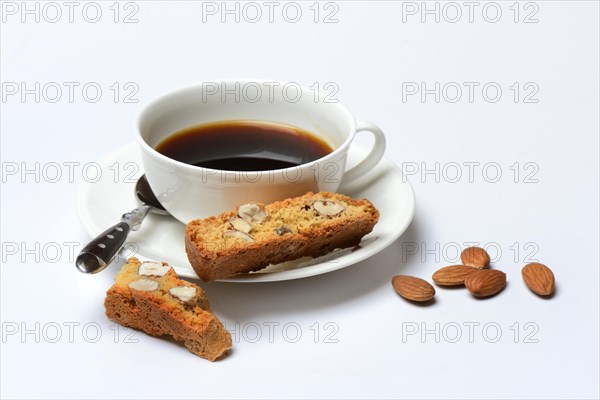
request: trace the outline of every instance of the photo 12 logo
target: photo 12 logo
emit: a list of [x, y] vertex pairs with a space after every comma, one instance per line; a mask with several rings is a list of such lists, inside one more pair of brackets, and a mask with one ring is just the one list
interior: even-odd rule
[[[73, 241], [56, 242], [52, 241], [48, 242], [34, 241], [2, 241], [0, 245], [1, 249], [1, 264], [14, 263], [58, 264], [59, 265], [75, 263], [77, 255], [86, 244], [81, 242]], [[139, 250], [139, 245], [134, 242], [125, 242], [120, 252], [116, 256], [113, 262], [124, 262], [130, 258], [136, 256]]]
[[[261, 101], [271, 103], [281, 100], [290, 103], [298, 103], [302, 98], [303, 94], [302, 87], [299, 83], [293, 82], [284, 83], [263, 81], [249, 82], [243, 82], [203, 82], [201, 87], [202, 93], [202, 102], [205, 103], [216, 100], [222, 103], [232, 102], [237, 103], [256, 103]], [[334, 96], [339, 92], [339, 85], [335, 82], [327, 82], [323, 84], [315, 82], [307, 88], [312, 92], [312, 100], [316, 103], [338, 103], [338, 99]]]
[[417, 255], [421, 263], [433, 263], [438, 264], [442, 262], [449, 264], [456, 264], [461, 263], [461, 254], [466, 248], [474, 246], [483, 248], [490, 256], [490, 263], [496, 263], [503, 260], [503, 256], [512, 257], [504, 262], [524, 263], [539, 262], [537, 256], [540, 251], [540, 245], [536, 242], [532, 241], [503, 244], [496, 242], [489, 242], [485, 243], [475, 242], [466, 242], [462, 243], [454, 242], [410, 242], [402, 242], [402, 262], [413, 261]]
[[336, 2], [281, 2], [277, 1], [257, 2], [252, 1], [248, 2], [230, 1], [214, 2], [202, 2], [202, 22], [239, 23], [244, 23], [253, 24], [262, 22], [267, 23], [283, 22], [294, 24], [303, 21], [309, 21], [313, 23], [335, 24], [339, 22], [338, 15], [341, 6]]
[[213, 179], [218, 179], [222, 183], [259, 183], [263, 184], [267, 183], [271, 184], [281, 180], [288, 183], [297, 183], [308, 176], [316, 183], [320, 182], [330, 184], [339, 183], [340, 179], [340, 167], [339, 163], [332, 161], [325, 161], [321, 162], [314, 162], [305, 172], [301, 166], [276, 170], [260, 171], [241, 171], [232, 175], [231, 171], [206, 169], [201, 170], [202, 182], [205, 183]]
[[489, 2], [468, 1], [462, 2], [448, 1], [450, 2], [428, 1], [414, 2], [402, 2], [401, 19], [403, 23], [413, 22], [428, 23], [446, 23], [450, 24], [483, 22], [493, 24], [497, 23], [503, 20], [509, 20], [515, 23], [535, 24], [539, 23], [538, 15], [540, 8], [538, 2], [519, 2], [515, 1]]
[[493, 321], [483, 323], [470, 321], [460, 322], [451, 321], [446, 323], [436, 322], [402, 322], [401, 335], [402, 343], [416, 342], [425, 343], [474, 343], [478, 342], [485, 343], [497, 343], [501, 341], [510, 341], [514, 343], [523, 343], [528, 344], [539, 343], [538, 335], [540, 328], [536, 322], [514, 322], [509, 324], [505, 324]]
[[97, 162], [64, 161], [34, 162], [27, 162], [5, 161], [0, 164], [1, 183], [37, 184], [42, 183], [48, 184], [73, 183], [83, 181], [89, 183], [96, 183], [104, 178], [116, 183], [136, 183], [138, 178], [141, 174], [141, 166], [136, 162], [130, 161], [122, 163], [115, 162], [104, 168]]
[[103, 2], [90, 2], [68, 1], [61, 2], [49, 1], [44, 2], [36, 1], [3, 1], [0, 8], [2, 16], [1, 19], [2, 23], [46, 23], [50, 24], [83, 22], [93, 24], [103, 21], [109, 21], [115, 23], [134, 24], [139, 22], [138, 13], [140, 8], [138, 2]]
[[340, 330], [339, 324], [330, 321], [322, 323], [317, 322], [307, 325], [292, 321], [286, 322], [266, 321], [261, 323], [255, 322], [237, 322], [231, 326], [226, 325], [226, 329], [231, 333], [233, 343], [254, 343], [263, 342], [274, 343], [277, 341], [293, 344], [303, 341], [309, 341], [313, 343], [326, 344], [336, 344], [340, 342], [337, 336]]
[[501, 102], [503, 98], [514, 103], [535, 104], [539, 103], [538, 94], [540, 90], [540, 86], [535, 82], [513, 82], [509, 84], [502, 84], [494, 81], [480, 82], [473, 81], [463, 82], [438, 82], [402, 82], [401, 87], [401, 95], [402, 103], [416, 102], [425, 103], [480, 103], [482, 102], [492, 104]]
[[25, 103], [31, 102], [38, 103], [74, 103], [78, 102], [93, 103], [99, 103], [103, 98], [114, 103], [138, 103], [139, 99], [136, 97], [139, 91], [139, 85], [135, 82], [114, 82], [110, 84], [103, 84], [95, 81], [79, 82], [74, 81], [66, 82], [27, 82], [3, 81], [1, 85], [1, 99], [2, 103], [16, 102]]
[[536, 184], [540, 182], [538, 174], [540, 171], [540, 165], [534, 161], [518, 162], [514, 162], [507, 164], [503, 164], [493, 161], [484, 162], [476, 161], [424, 162], [417, 163], [417, 162], [408, 161], [401, 163], [401, 168], [403, 172], [403, 180], [405, 183], [409, 179], [415, 179], [423, 183], [447, 183], [451, 184], [462, 183], [489, 183], [494, 184], [503, 181], [515, 183]]
[[16, 342], [24, 344], [29, 343], [88, 343], [92, 344], [100, 342], [124, 343], [126, 344], [139, 343], [137, 336], [138, 331], [112, 323], [107, 327], [100, 323], [92, 321], [84, 322], [68, 321], [26, 322], [4, 321], [1, 325], [1, 340], [3, 344]]

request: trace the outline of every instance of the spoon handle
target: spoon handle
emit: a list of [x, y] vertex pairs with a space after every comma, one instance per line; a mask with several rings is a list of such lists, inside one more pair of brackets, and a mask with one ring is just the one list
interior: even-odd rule
[[130, 231], [138, 230], [142, 222], [151, 207], [146, 205], [141, 206], [122, 216], [122, 221], [103, 232], [94, 239], [82, 249], [75, 262], [76, 266], [81, 272], [88, 273], [96, 273], [101, 271], [107, 267], [112, 261], [124, 244]]
[[101, 271], [107, 267], [124, 244], [131, 229], [129, 225], [124, 222], [120, 222], [100, 234], [82, 249], [75, 262], [77, 267], [81, 272], [88, 273], [96, 273]]

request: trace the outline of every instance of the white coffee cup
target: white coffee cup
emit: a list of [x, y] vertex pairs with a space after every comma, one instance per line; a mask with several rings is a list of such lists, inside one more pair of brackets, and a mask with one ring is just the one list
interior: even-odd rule
[[[151, 187], [166, 210], [179, 220], [186, 223], [193, 219], [216, 215], [245, 203], [254, 202], [267, 203], [304, 194], [309, 191], [336, 191], [341, 181], [353, 180], [368, 173], [382, 158], [385, 148], [385, 136], [377, 126], [369, 122], [355, 120], [347, 109], [324, 93], [315, 91], [295, 83], [263, 80], [233, 79], [200, 83], [164, 94], [144, 107], [136, 122], [137, 137], [141, 150], [144, 170]], [[310, 132], [330, 145], [333, 151], [320, 159], [290, 168], [268, 171], [223, 171], [195, 166], [169, 158], [155, 150], [156, 145], [172, 134], [190, 126], [220, 121], [232, 121], [236, 120], [266, 121], [294, 126]], [[345, 171], [348, 149], [359, 131], [371, 132], [375, 139], [371, 150], [366, 157], [351, 169]]]

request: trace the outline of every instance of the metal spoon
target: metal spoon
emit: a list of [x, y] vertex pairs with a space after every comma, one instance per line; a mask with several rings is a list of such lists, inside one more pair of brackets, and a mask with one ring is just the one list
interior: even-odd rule
[[101, 271], [107, 267], [112, 261], [123, 245], [130, 231], [137, 231], [140, 227], [143, 220], [150, 211], [163, 215], [169, 215], [157, 199], [151, 189], [145, 176], [143, 174], [138, 180], [135, 187], [135, 195], [142, 203], [140, 206], [127, 213], [122, 215], [121, 222], [108, 229], [99, 235], [83, 248], [77, 258], [75, 263], [77, 268], [82, 272], [87, 273], [96, 273]]

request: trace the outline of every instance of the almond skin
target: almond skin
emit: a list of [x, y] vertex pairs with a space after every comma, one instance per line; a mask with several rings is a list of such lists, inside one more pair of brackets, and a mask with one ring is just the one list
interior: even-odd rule
[[405, 275], [397, 275], [392, 278], [392, 284], [396, 292], [401, 296], [406, 299], [417, 302], [425, 302], [434, 298], [435, 290], [433, 286], [425, 280], [411, 276]]
[[461, 254], [461, 260], [464, 265], [480, 269], [486, 268], [490, 262], [490, 257], [488, 253], [482, 248], [478, 247], [469, 247], [464, 250]]
[[528, 263], [522, 270], [522, 276], [528, 288], [540, 296], [549, 296], [554, 292], [555, 286], [555, 278], [553, 272], [546, 265], [539, 263]]
[[486, 297], [494, 295], [501, 291], [506, 286], [506, 275], [504, 272], [497, 270], [478, 270], [468, 276], [465, 280], [465, 286], [474, 297]]
[[479, 270], [471, 266], [459, 265], [453, 265], [442, 268], [438, 270], [433, 274], [432, 278], [435, 283], [440, 286], [453, 286], [464, 285], [466, 277], [475, 272]]

